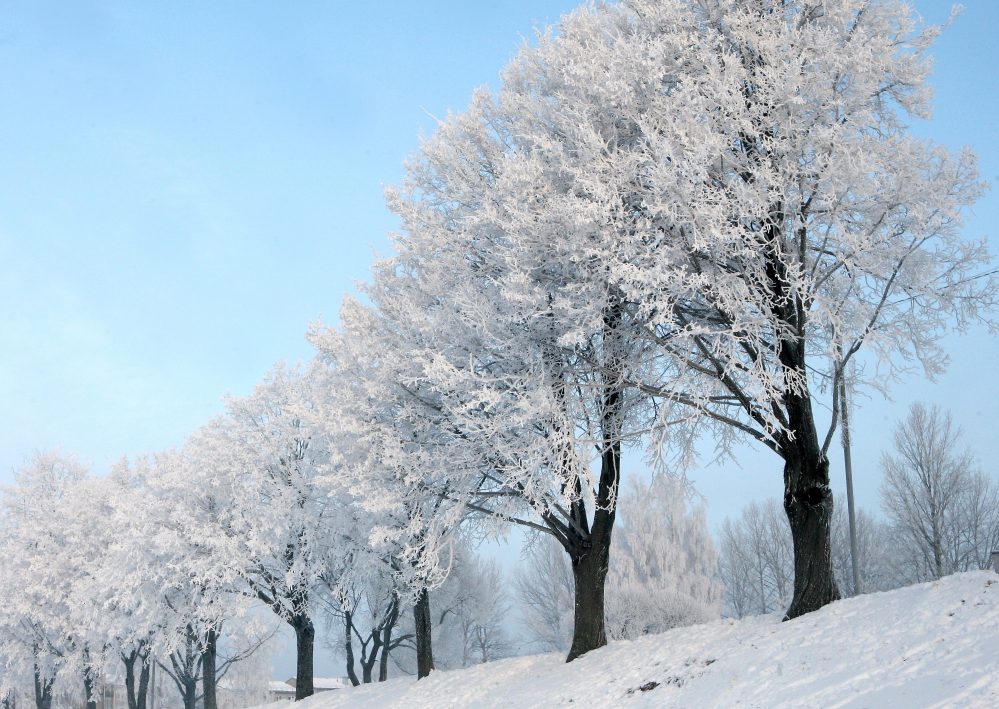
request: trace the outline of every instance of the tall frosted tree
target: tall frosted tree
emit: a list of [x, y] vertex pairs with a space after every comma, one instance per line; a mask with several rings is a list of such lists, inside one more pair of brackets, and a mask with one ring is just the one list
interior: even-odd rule
[[[858, 353], [868, 352], [881, 384], [916, 366], [932, 377], [943, 369], [942, 334], [988, 317], [997, 297], [994, 277], [977, 277], [989, 260], [984, 244], [960, 238], [961, 214], [981, 192], [973, 153], [955, 153], [911, 135], [905, 120], [929, 115], [929, 48], [939, 28], [921, 26], [907, 5], [869, 0], [632, 0], [622, 4], [580, 9], [513, 62], [495, 99], [479, 95], [469, 112], [440, 128], [444, 139], [425, 148], [432, 159], [412, 171], [424, 210], [401, 210], [412, 233], [433, 233], [433, 257], [470, 282], [487, 283], [490, 301], [523, 305], [537, 316], [524, 323], [560, 323], [553, 343], [572, 352], [612, 385], [603, 394], [635, 392], [653, 398], [661, 440], [675, 440], [678, 423], [713, 435], [722, 446], [745, 436], [771, 449], [783, 462], [784, 506], [792, 534], [794, 581], [787, 617], [794, 617], [838, 598], [830, 550], [831, 496], [827, 454], [837, 423], [835, 414], [820, 426], [813, 397], [836, 382]], [[581, 343], [602, 329], [615, 345], [609, 360], [587, 354]], [[446, 297], [465, 301], [460, 283]], [[419, 262], [419, 274], [430, 274], [429, 257]]]
[[[228, 400], [228, 413], [210, 423], [190, 438], [179, 460], [187, 480], [185, 501], [198, 525], [199, 536], [191, 540], [228, 572], [227, 578], [235, 592], [247, 593], [261, 601], [296, 633], [296, 699], [303, 699], [314, 692], [315, 590], [335, 542], [339, 497], [320, 484], [317, 473], [329, 455], [317, 417], [321, 393], [316, 378], [277, 366], [249, 397]], [[205, 676], [214, 679], [214, 673], [205, 668]]]

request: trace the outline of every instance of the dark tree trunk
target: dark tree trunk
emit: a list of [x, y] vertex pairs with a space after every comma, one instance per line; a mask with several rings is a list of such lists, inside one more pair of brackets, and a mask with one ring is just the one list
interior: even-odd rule
[[203, 700], [203, 709], [217, 709], [216, 677], [217, 653], [217, 633], [215, 628], [210, 628], [207, 633], [204, 647], [202, 651], [202, 678]]
[[799, 294], [788, 291], [789, 275], [782, 248], [785, 236], [782, 231], [786, 215], [783, 202], [778, 200], [770, 209], [771, 218], [764, 230], [763, 246], [767, 250], [766, 271], [773, 313], [792, 335], [782, 334], [777, 341], [777, 353], [786, 381], [801, 380], [793, 390], [788, 382], [783, 398], [788, 433], [780, 438], [780, 453], [784, 460], [784, 505], [792, 535], [795, 573], [793, 599], [784, 619], [791, 619], [815, 610], [839, 598], [832, 565], [830, 526], [833, 509], [833, 501], [829, 481], [829, 463], [820, 445], [813, 415], [811, 397], [807, 384], [806, 348], [807, 309]]
[[366, 655], [362, 654], [361, 662], [362, 670], [362, 679], [363, 683], [367, 684], [372, 682], [373, 670], [374, 666], [377, 661], [381, 644], [381, 637], [379, 628], [374, 628], [370, 631], [369, 638], [371, 645], [370, 653]]
[[781, 443], [784, 460], [784, 506], [789, 522], [792, 536], [794, 559], [794, 596], [784, 619], [792, 619], [821, 607], [840, 598], [834, 575], [831, 551], [831, 524], [833, 509], [833, 498], [829, 483], [829, 462], [820, 447], [812, 413], [810, 398], [806, 392], [803, 396], [787, 396], [786, 401], [789, 427], [794, 437], [785, 436]]
[[[125, 675], [126, 697], [129, 709], [145, 709], [150, 671], [150, 667], [147, 656], [144, 651], [135, 650], [127, 655], [120, 654], [125, 668]], [[136, 685], [135, 669], [137, 662], [140, 666], [138, 689]]]
[[147, 657], [143, 657], [140, 672], [138, 690], [134, 697], [136, 704], [135, 709], [146, 709], [150, 680], [151, 665]]
[[41, 677], [38, 667], [36, 665], [34, 673], [34, 687], [35, 693], [36, 709], [52, 709], [52, 681]]
[[432, 626], [429, 591], [425, 588], [420, 591], [414, 606], [415, 635], [417, 662], [417, 679], [427, 677], [434, 668], [431, 633]]
[[[574, 622], [572, 642], [566, 662], [569, 662], [592, 650], [606, 645], [605, 614], [605, 585], [609, 564], [612, 532], [616, 517], [616, 500], [620, 477], [621, 446], [620, 437], [621, 424], [620, 417], [622, 392], [614, 387], [606, 391], [603, 403], [602, 432], [604, 438], [599, 485], [592, 527], [588, 536], [583, 542], [567, 548], [571, 557], [574, 580]], [[580, 501], [579, 523], [585, 525], [585, 509]], [[608, 318], [608, 329], [613, 331], [614, 322], [614, 310]]]
[[201, 678], [203, 655], [198, 649], [198, 637], [192, 626], [188, 626], [184, 646], [170, 655], [170, 660], [173, 672], [169, 672], [165, 665], [161, 665], [169, 674], [182, 698], [185, 709], [197, 709], [197, 691], [199, 682]]
[[606, 555], [593, 550], [572, 564], [575, 588], [574, 601], [574, 623], [571, 647], [566, 661], [570, 662], [589, 651], [606, 645], [607, 640], [605, 628], [604, 609], [604, 589], [607, 570]]
[[198, 709], [197, 704], [197, 682], [195, 678], [186, 678], [183, 684], [183, 693], [184, 709]]
[[388, 676], [388, 663], [391, 646], [392, 637], [392, 633], [398, 619], [399, 609], [398, 599], [393, 597], [382, 631], [382, 643], [379, 670], [379, 682], [383, 682], [387, 680]]
[[304, 613], [292, 617], [291, 623], [296, 635], [296, 701], [306, 698], [314, 694], [314, 644], [315, 634], [314, 625], [310, 617]]
[[344, 619], [344, 646], [346, 658], [346, 669], [348, 678], [353, 686], [357, 687], [360, 683], [356, 675], [352, 639], [352, 613], [345, 610]]

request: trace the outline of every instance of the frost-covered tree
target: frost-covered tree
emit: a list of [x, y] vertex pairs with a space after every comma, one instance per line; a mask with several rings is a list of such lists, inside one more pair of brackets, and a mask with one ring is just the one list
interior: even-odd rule
[[953, 424], [951, 415], [937, 407], [917, 403], [912, 405], [905, 419], [896, 426], [893, 438], [894, 451], [883, 454], [881, 464], [884, 477], [881, 488], [882, 506], [893, 527], [897, 546], [896, 555], [898, 571], [911, 582], [938, 578], [957, 571], [988, 568], [990, 551], [999, 543], [999, 488], [994, 481], [979, 470], [972, 454], [961, 442], [959, 429]]
[[344, 545], [341, 565], [331, 567], [321, 578], [323, 584], [319, 596], [332, 639], [328, 643], [329, 647], [345, 659], [347, 677], [354, 686], [374, 681], [376, 665], [378, 682], [388, 679], [389, 660], [397, 648], [408, 641], [412, 644], [413, 634], [399, 631], [407, 592], [398, 586], [399, 578], [394, 557], [366, 547], [369, 536], [363, 525], [357, 524], [350, 539], [358, 542]]
[[[134, 607], [133, 613], [142, 621], [133, 623], [137, 632], [133, 640], [147, 657], [142, 661], [172, 667], [171, 656], [186, 658], [189, 646], [197, 657], [192, 661], [201, 667], [201, 700], [206, 709], [217, 709], [218, 702], [216, 682], [219, 676], [218, 645], [224, 626], [247, 612], [248, 604], [238, 571], [234, 568], [232, 557], [219, 551], [225, 537], [217, 537], [214, 514], [222, 498], [207, 482], [204, 468], [192, 469], [189, 449], [161, 452], [138, 467], [144, 480], [142, 503], [147, 511], [138, 534], [131, 536], [118, 552], [126, 569], [131, 562], [138, 571], [139, 586], [130, 588], [124, 584], [125, 597]], [[186, 705], [196, 700], [186, 688], [180, 692]]]
[[627, 196], [606, 232], [614, 235], [613, 247], [600, 252], [612, 261], [613, 281], [646, 318], [647, 332], [657, 345], [659, 379], [636, 382], [662, 399], [661, 418], [670, 423], [683, 411], [695, 411], [713, 424], [722, 441], [742, 433], [771, 448], [784, 461], [784, 501], [794, 545], [794, 590], [787, 616], [792, 618], [836, 598], [829, 538], [832, 504], [826, 455], [836, 423], [833, 417], [823, 434], [813, 412], [813, 393], [831, 382], [865, 348], [876, 357], [884, 380], [914, 364], [932, 376], [942, 368], [939, 339], [949, 327], [971, 323], [995, 303], [995, 279], [974, 277], [988, 258], [983, 244], [960, 239], [961, 213], [981, 192], [972, 153], [955, 154], [910, 136], [905, 119], [928, 114], [927, 51], [938, 28], [921, 28], [907, 5], [863, 0], [724, 0], [705, 2], [635, 0], [618, 7], [581, 12], [541, 49], [549, 55], [574, 54], [573, 74], [600, 75], [599, 87], [610, 100], [592, 106], [592, 114], [615, 116], [615, 132], [601, 135], [600, 159], [586, 166], [592, 191]]
[[[73, 458], [54, 452], [38, 453], [17, 472], [14, 486], [6, 490], [3, 499], [3, 548], [5, 556], [5, 583], [0, 586], [0, 618], [2, 653], [11, 675], [32, 676], [37, 709], [51, 709], [57, 681], [81, 693], [87, 683], [88, 701], [92, 701], [93, 681], [100, 665], [100, 647], [90, 653], [91, 630], [80, 622], [80, 605], [74, 597], [74, 585], [87, 574], [87, 559], [100, 555], [90, 540], [100, 540], [100, 535], [94, 533], [93, 520], [84, 514], [90, 488], [86, 468]], [[87, 527], [87, 534], [82, 533], [81, 525]]]
[[326, 564], [328, 550], [336, 543], [334, 521], [337, 499], [318, 483], [317, 472], [328, 456], [321, 428], [315, 417], [321, 392], [313, 376], [276, 367], [250, 397], [229, 400], [227, 415], [212, 422], [188, 440], [181, 461], [191, 494], [186, 499], [201, 527], [193, 541], [207, 556], [228, 569], [227, 578], [237, 593], [242, 589], [259, 600], [295, 630], [297, 651], [296, 698], [301, 699], [313, 693], [315, 587]]
[[702, 507], [692, 505], [682, 482], [668, 476], [657, 476], [647, 482], [633, 478], [619, 501], [620, 519], [612, 550], [613, 555], [609, 575], [607, 618], [608, 633], [612, 638], [625, 639], [707, 621], [720, 615], [722, 588], [717, 575], [718, 556]]
[[[363, 427], [381, 419], [395, 433], [405, 426], [392, 465], [425, 498], [458, 502], [433, 516], [451, 530], [464, 514], [495, 531], [495, 520], [520, 524], [555, 537], [572, 561], [576, 595], [570, 659], [604, 643], [604, 590], [623, 444], [639, 438], [646, 428], [638, 424], [647, 397], [622, 385], [636, 340], [627, 336], [631, 318], [602, 261], [585, 256], [603, 222], [603, 214], [582, 214], [566, 183], [551, 187], [559, 178], [560, 162], [540, 151], [526, 163], [517, 149], [552, 140], [551, 129], [513, 106], [497, 106], [481, 93], [467, 112], [443, 124], [410, 167], [404, 186], [390, 195], [390, 204], [403, 220], [404, 232], [396, 238], [397, 257], [379, 264], [368, 292], [382, 321], [349, 304], [342, 320], [351, 340], [360, 337], [355, 322], [368, 321], [364, 331], [383, 330], [388, 350], [368, 351], [361, 361], [378, 361], [372, 375], [385, 381], [396, 415], [388, 419], [359, 415]], [[522, 195], [535, 195], [534, 207], [546, 210], [540, 221]], [[445, 538], [448, 534], [434, 529], [427, 536]], [[392, 355], [398, 364], [385, 365]]]
[[[327, 367], [330, 409], [324, 416], [329, 430], [331, 455], [326, 480], [334, 487], [346, 487], [367, 519], [365, 531], [354, 531], [356, 540], [369, 540], [374, 557], [360, 547], [353, 552], [374, 561], [366, 565], [378, 576], [391, 569], [400, 604], [413, 606], [418, 678], [424, 676], [433, 668], [431, 590], [444, 582], [453, 560], [452, 538], [472, 507], [490, 513], [481, 503], [495, 494], [481, 489], [492, 485], [491, 478], [478, 476], [477, 471], [490, 472], [489, 445], [462, 428], [448, 411], [440, 392], [429, 384], [423, 369], [427, 362], [414, 354], [422, 334], [405, 327], [406, 317], [388, 317], [348, 299], [343, 308], [341, 330], [315, 328], [311, 337]], [[393, 302], [408, 306], [408, 301], [384, 300], [383, 311]]]
[[[744, 435], [770, 448], [783, 460], [784, 505], [793, 538], [794, 578], [788, 618], [812, 610], [837, 597], [829, 544], [832, 509], [827, 453], [836, 425], [835, 414], [822, 432], [813, 411], [813, 396], [836, 380], [865, 348], [876, 358], [882, 383], [915, 364], [932, 376], [942, 368], [941, 335], [978, 319], [995, 302], [995, 280], [974, 277], [988, 258], [983, 244], [960, 239], [961, 212], [980, 192], [973, 154], [955, 154], [910, 136], [904, 120], [928, 113], [928, 49], [938, 29], [920, 27], [907, 5], [865, 0], [635, 0], [579, 10], [514, 60], [495, 98], [480, 92], [467, 112], [444, 122], [410, 168], [406, 184], [391, 200], [405, 227], [372, 298], [392, 317], [422, 333], [423, 344], [410, 351], [463, 434], [493, 441], [498, 491], [522, 498], [573, 558], [577, 582], [576, 653], [600, 644], [599, 614], [621, 450], [632, 418], [655, 403], [657, 441], [677, 441], [677, 425], [706, 424], [722, 445]], [[593, 444], [603, 467], [598, 477], [587, 470], [584, 441]], [[399, 295], [387, 309], [380, 294], [385, 287]]]
[[167, 553], [158, 542], [156, 523], [159, 507], [146, 484], [146, 476], [152, 459], [142, 458], [134, 462], [123, 460], [113, 467], [109, 475], [99, 479], [106, 495], [106, 503], [102, 506], [88, 504], [84, 517], [98, 521], [106, 539], [100, 554], [94, 556], [89, 565], [92, 573], [78, 580], [76, 594], [87, 610], [84, 621], [87, 626], [102, 629], [104, 650], [108, 657], [107, 672], [112, 676], [115, 657], [122, 663], [128, 709], [145, 709], [153, 657], [153, 648], [169, 634], [174, 614], [165, 603], [164, 587], [170, 587], [166, 571], [179, 557]]

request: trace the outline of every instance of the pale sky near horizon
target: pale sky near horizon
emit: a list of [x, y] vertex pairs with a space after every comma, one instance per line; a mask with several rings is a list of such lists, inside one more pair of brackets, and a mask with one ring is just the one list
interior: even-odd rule
[[[395, 220], [383, 206], [382, 187], [400, 180], [403, 161], [448, 110], [463, 110], [475, 86], [498, 83], [498, 72], [532, 31], [579, 4], [568, 0], [324, 2], [0, 2], [0, 160], [0, 484], [34, 451], [59, 446], [104, 470], [119, 457], [173, 446], [220, 409], [221, 395], [247, 393], [277, 360], [298, 361], [311, 355], [303, 332], [316, 317], [335, 322], [340, 299], [366, 274], [375, 252], [385, 253]], [[872, 394], [855, 412], [858, 501], [870, 510], [877, 506], [877, 459], [888, 444], [892, 424], [918, 398], [950, 408], [984, 467], [998, 476], [999, 345], [980, 329], [949, 339], [953, 366], [936, 384], [914, 375], [895, 387], [891, 404]], [[982, 177], [999, 185], [999, 43], [999, 2], [973, 0], [935, 45], [935, 117], [914, 127], [917, 132], [953, 148], [968, 144], [980, 155]], [[780, 466], [765, 451], [733, 464], [691, 472], [715, 524], [750, 500], [781, 493]], [[965, 227], [968, 237], [987, 237], [999, 255], [999, 195], [994, 188], [981, 199]], [[951, 2], [917, 0], [913, 3], [931, 23], [946, 20]], [[838, 491], [841, 474], [837, 455], [832, 463]]]

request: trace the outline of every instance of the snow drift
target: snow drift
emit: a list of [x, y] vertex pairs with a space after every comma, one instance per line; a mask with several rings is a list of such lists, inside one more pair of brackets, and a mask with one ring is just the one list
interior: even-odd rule
[[989, 572], [971, 572], [916, 586], [844, 600], [786, 623], [775, 615], [712, 622], [629, 641], [614, 642], [571, 663], [554, 654], [506, 659], [458, 671], [436, 672], [421, 682], [406, 678], [318, 695], [296, 705], [302, 709], [332, 709], [336, 707], [543, 707], [547, 706], [804, 707], [999, 707], [999, 576]]

